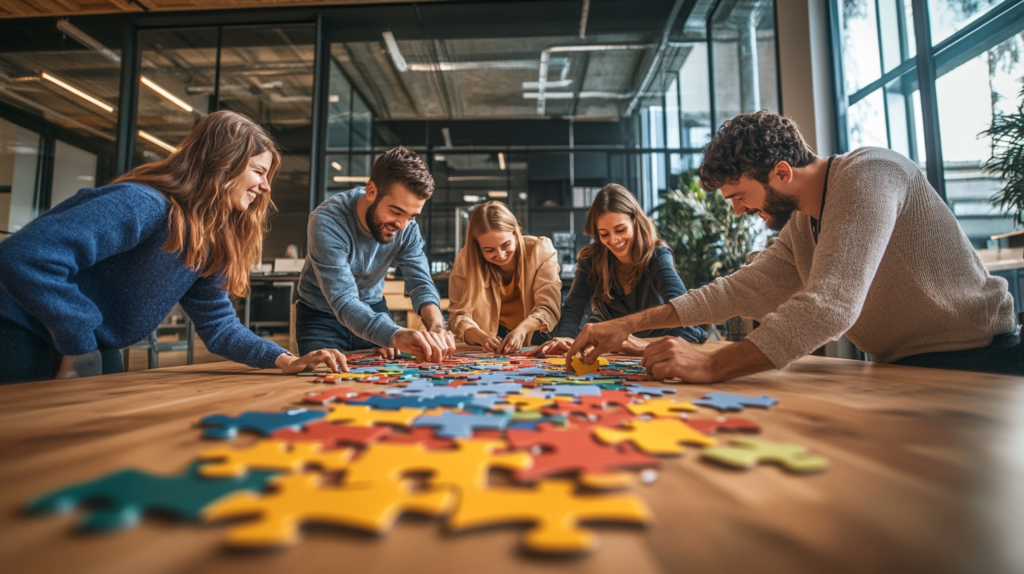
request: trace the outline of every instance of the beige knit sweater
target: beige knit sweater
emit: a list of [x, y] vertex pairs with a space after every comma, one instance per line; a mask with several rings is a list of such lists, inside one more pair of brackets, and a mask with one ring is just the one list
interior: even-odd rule
[[795, 212], [775, 243], [758, 256], [751, 265], [671, 301], [683, 326], [722, 322], [737, 315], [762, 321], [747, 338], [779, 368], [846, 334], [853, 343], [882, 363], [921, 353], [968, 349], [988, 345], [994, 336], [1015, 329], [1013, 301], [1004, 279], [990, 276], [949, 209], [913, 162], [893, 150], [865, 147], [835, 158], [828, 179], [828, 188], [817, 245], [807, 215]]

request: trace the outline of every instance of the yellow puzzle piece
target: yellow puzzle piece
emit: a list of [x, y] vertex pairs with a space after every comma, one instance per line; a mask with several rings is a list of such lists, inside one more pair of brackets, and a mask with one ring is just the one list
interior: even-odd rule
[[627, 405], [627, 409], [634, 415], [650, 415], [656, 417], [678, 417], [678, 411], [696, 411], [697, 407], [689, 402], [677, 402], [671, 399], [663, 397], [658, 397], [649, 399], [642, 403], [636, 403]]
[[321, 443], [289, 443], [276, 440], [263, 440], [246, 449], [236, 449], [221, 447], [208, 450], [199, 455], [199, 460], [221, 460], [201, 466], [199, 470], [201, 477], [224, 477], [243, 476], [249, 469], [276, 470], [292, 473], [301, 473], [306, 466], [316, 465], [328, 473], [343, 470], [355, 452], [351, 449], [334, 450], [323, 452]]
[[464, 493], [454, 514], [449, 518], [448, 525], [454, 532], [476, 527], [508, 523], [529, 522], [535, 525], [525, 534], [523, 545], [533, 551], [549, 553], [572, 553], [592, 549], [597, 543], [593, 531], [579, 527], [582, 521], [608, 521], [647, 524], [652, 516], [644, 502], [635, 496], [627, 494], [576, 494], [574, 481], [561, 479], [541, 481], [533, 488], [495, 488]]
[[428, 449], [419, 444], [378, 443], [363, 452], [359, 459], [349, 465], [345, 477], [345, 483], [349, 485], [360, 485], [382, 481], [398, 481], [407, 473], [430, 472], [429, 483], [433, 486], [454, 486], [465, 490], [486, 488], [491, 467], [512, 470], [524, 470], [532, 467], [532, 456], [524, 452], [495, 453], [498, 449], [507, 448], [503, 440], [457, 440], [457, 449]]
[[424, 409], [406, 408], [405, 407], [395, 410], [373, 409], [369, 406], [343, 404], [334, 406], [322, 420], [329, 422], [343, 422], [355, 426], [372, 426], [376, 424], [389, 424], [409, 427], [417, 417], [427, 413]]
[[541, 396], [536, 396], [512, 394], [508, 394], [502, 399], [511, 404], [517, 411], [539, 411], [543, 408], [556, 406], [556, 401], [552, 398], [548, 398]]
[[577, 376], [582, 376], [591, 373], [596, 373], [600, 368], [609, 364], [608, 360], [603, 357], [598, 357], [598, 360], [589, 365], [585, 364], [578, 355], [572, 357], [571, 362], [571, 366]]
[[665, 419], [627, 421], [628, 430], [621, 430], [605, 427], [594, 427], [593, 432], [594, 436], [602, 442], [609, 444], [616, 444], [626, 441], [632, 442], [638, 449], [649, 454], [658, 455], [666, 455], [681, 454], [684, 450], [679, 443], [697, 444], [704, 446], [715, 446], [716, 440], [695, 430], [679, 419]]
[[426, 491], [411, 491], [400, 481], [379, 481], [355, 487], [320, 487], [320, 475], [311, 474], [275, 477], [270, 483], [277, 488], [276, 492], [260, 495], [247, 491], [240, 492], [212, 505], [202, 512], [203, 519], [209, 521], [253, 515], [257, 520], [237, 526], [228, 531], [228, 546], [243, 548], [276, 547], [294, 544], [299, 540], [299, 527], [305, 523], [333, 524], [375, 533], [383, 533], [390, 529], [403, 512], [413, 512], [435, 516], [445, 514], [455, 498], [448, 490]]

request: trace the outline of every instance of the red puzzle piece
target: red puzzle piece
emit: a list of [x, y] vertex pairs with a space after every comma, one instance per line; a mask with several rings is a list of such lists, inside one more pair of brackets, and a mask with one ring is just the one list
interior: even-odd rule
[[589, 429], [596, 426], [611, 427], [620, 427], [623, 421], [635, 419], [633, 415], [627, 411], [621, 410], [610, 411], [594, 408], [581, 408], [577, 405], [569, 405], [565, 403], [560, 403], [568, 406], [552, 407], [541, 410], [547, 416], [560, 414], [565, 415], [571, 428], [582, 428]]
[[760, 432], [760, 426], [757, 424], [747, 419], [739, 417], [718, 417], [713, 419], [695, 419], [689, 418], [685, 420], [685, 423], [698, 432], [705, 434], [715, 434], [720, 431], [753, 432]]
[[589, 429], [560, 429], [539, 425], [539, 431], [507, 430], [506, 438], [514, 448], [532, 450], [535, 464], [529, 469], [517, 471], [513, 475], [517, 481], [532, 482], [545, 477], [569, 473], [579, 473], [581, 481], [585, 484], [599, 485], [612, 484], [607, 479], [621, 469], [655, 467], [659, 465], [658, 459], [639, 452], [630, 446], [619, 448], [597, 442], [592, 436]]
[[271, 438], [292, 442], [316, 442], [321, 444], [324, 449], [338, 448], [342, 444], [366, 446], [383, 438], [391, 433], [391, 428], [386, 426], [352, 426], [327, 422], [319, 422], [317, 423], [307, 424], [303, 430], [299, 431], [288, 429], [279, 430], [271, 434]]
[[[337, 388], [324, 391], [309, 393], [303, 397], [303, 402], [324, 405], [334, 402], [361, 401], [378, 393], [360, 392], [356, 392], [350, 388]], [[348, 397], [349, 394], [355, 395], [352, 397]]]

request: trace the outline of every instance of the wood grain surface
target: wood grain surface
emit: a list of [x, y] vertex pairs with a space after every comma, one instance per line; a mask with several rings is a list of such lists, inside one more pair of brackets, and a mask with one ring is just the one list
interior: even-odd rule
[[301, 545], [281, 552], [229, 552], [222, 547], [226, 525], [196, 525], [147, 516], [138, 528], [111, 535], [81, 535], [73, 529], [79, 513], [63, 516], [24, 516], [20, 506], [33, 495], [128, 466], [175, 474], [212, 443], [200, 439], [196, 422], [205, 415], [279, 409], [297, 402], [305, 392], [333, 387], [302, 378], [225, 363], [119, 374], [74, 381], [0, 386], [0, 572], [67, 572], [103, 574], [261, 572], [453, 573], [560, 572], [574, 573], [723, 572], [789, 573], [798, 572], [1024, 572], [1024, 378], [879, 365], [809, 356], [786, 369], [712, 386], [679, 386], [679, 398], [694, 399], [710, 390], [771, 395], [780, 400], [772, 410], [748, 409], [742, 415], [762, 424], [765, 439], [800, 443], [831, 460], [831, 469], [822, 474], [796, 477], [770, 465], [744, 473], [702, 461], [693, 447], [681, 458], [665, 459], [657, 483], [636, 487], [657, 516], [650, 527], [596, 526], [601, 547], [587, 556], [552, 560], [523, 554], [517, 548], [523, 526], [497, 527], [456, 535], [446, 533], [438, 520], [405, 516], [388, 536], [376, 537], [329, 527], [306, 527]]

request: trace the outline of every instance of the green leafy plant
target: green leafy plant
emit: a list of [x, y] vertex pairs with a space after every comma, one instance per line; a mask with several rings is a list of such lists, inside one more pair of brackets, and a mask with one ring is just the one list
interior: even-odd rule
[[1022, 90], [1020, 103], [1016, 112], [1008, 115], [999, 114], [995, 116], [991, 128], [981, 133], [992, 139], [992, 155], [983, 166], [983, 170], [1000, 178], [1006, 185], [992, 197], [991, 202], [1013, 216], [1016, 225], [1024, 227], [1024, 90]]
[[756, 218], [749, 215], [735, 216], [730, 203], [718, 192], [708, 192], [701, 188], [695, 173], [691, 171], [680, 175], [679, 189], [669, 190], [662, 195], [663, 203], [654, 209], [659, 233], [673, 251], [677, 270], [687, 288], [696, 288], [734, 271], [744, 264], [751, 249], [756, 232]]

